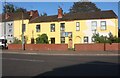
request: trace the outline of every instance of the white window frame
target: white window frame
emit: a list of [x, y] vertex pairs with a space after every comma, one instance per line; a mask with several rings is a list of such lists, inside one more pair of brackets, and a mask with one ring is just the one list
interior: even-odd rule
[[91, 27], [92, 31], [97, 30], [97, 21], [92, 21], [91, 23]]
[[[107, 28], [106, 21], [102, 21], [100, 22], [101, 28], [100, 26], [101, 30], [106, 30]], [[104, 23], [104, 24], [103, 25], [103, 23]]]
[[80, 31], [80, 23], [78, 22], [76, 22], [76, 31]]

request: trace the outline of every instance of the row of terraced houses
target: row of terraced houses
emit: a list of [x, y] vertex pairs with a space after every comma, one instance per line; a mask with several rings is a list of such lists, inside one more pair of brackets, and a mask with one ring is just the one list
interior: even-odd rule
[[20, 41], [22, 38], [22, 22], [24, 25], [24, 35], [27, 39], [26, 40], [26, 44], [31, 44], [32, 38], [36, 39], [38, 36], [39, 33], [40, 35], [44, 33], [47, 34], [49, 42], [49, 44], [68, 44], [68, 48], [74, 48], [74, 44], [94, 43], [94, 39], [92, 37], [95, 33], [99, 33], [101, 35], [106, 36], [110, 36], [107, 34], [112, 33], [113, 35], [118, 37], [118, 18], [116, 14], [111, 10], [97, 12], [81, 13], [73, 13], [63, 14], [63, 12], [62, 8], [58, 8], [58, 13], [57, 15], [47, 16], [39, 16], [39, 14], [37, 10], [33, 10], [22, 13], [11, 13], [1, 14], [0, 17], [0, 34], [1, 38], [2, 36], [6, 37], [8, 44], [11, 44], [13, 41], [14, 37], [18, 38]]

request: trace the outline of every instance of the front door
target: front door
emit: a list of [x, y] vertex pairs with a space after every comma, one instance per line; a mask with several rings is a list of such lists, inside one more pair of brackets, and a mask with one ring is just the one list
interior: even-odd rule
[[72, 38], [69, 38], [69, 48], [72, 48], [72, 42], [73, 44], [72, 39]]

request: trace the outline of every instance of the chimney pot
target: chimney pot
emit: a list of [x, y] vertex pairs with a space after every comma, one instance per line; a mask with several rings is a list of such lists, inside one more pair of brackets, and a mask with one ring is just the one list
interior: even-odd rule
[[58, 18], [62, 18], [63, 14], [63, 12], [62, 8], [59, 7], [58, 10]]

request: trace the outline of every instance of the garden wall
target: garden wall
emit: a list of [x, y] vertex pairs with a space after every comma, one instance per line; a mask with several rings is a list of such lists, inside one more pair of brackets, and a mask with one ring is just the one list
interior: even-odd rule
[[[101, 43], [97, 43], [99, 44], [75, 44], [75, 50], [78, 51], [105, 51], [103, 50], [111, 51], [120, 50], [120, 43], [111, 43], [113, 44], [105, 43], [107, 44]], [[64, 51], [68, 50], [68, 45], [66, 44], [26, 44], [25, 46], [25, 50], [52, 50], [61, 51], [59, 50]], [[8, 47], [9, 50], [22, 50], [22, 44], [9, 44]]]
[[[66, 44], [25, 44], [25, 50], [64, 50], [62, 51], [67, 50], [68, 50], [68, 45]], [[22, 49], [22, 44], [9, 44], [8, 47], [9, 50], [14, 50], [18, 49], [18, 50]]]
[[120, 50], [120, 43], [111, 43], [113, 44], [105, 43], [107, 44], [101, 43], [96, 44], [98, 43], [94, 44], [75, 44], [75, 50], [78, 51], [102, 51], [106, 50], [107, 51], [111, 51]]
[[22, 44], [9, 44], [8, 47], [9, 50], [22, 50]]

